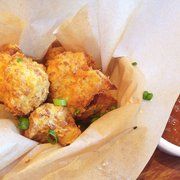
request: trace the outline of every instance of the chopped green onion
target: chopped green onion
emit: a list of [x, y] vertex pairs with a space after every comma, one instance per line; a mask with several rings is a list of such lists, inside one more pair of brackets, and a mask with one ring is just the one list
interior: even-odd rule
[[17, 61], [18, 63], [23, 61], [23, 59], [19, 58], [17, 58]]
[[148, 91], [144, 91], [143, 94], [143, 99], [146, 100], [146, 98], [148, 95]]
[[91, 124], [92, 123], [101, 117], [101, 115], [99, 114], [97, 114], [93, 116], [91, 120]]
[[54, 130], [49, 130], [48, 135], [48, 142], [52, 144], [56, 144], [58, 141], [58, 136], [57, 138], [56, 134]]
[[55, 106], [67, 106], [67, 101], [64, 99], [53, 99], [53, 102]]
[[149, 93], [146, 98], [146, 100], [151, 100], [153, 98], [153, 94], [151, 93]]
[[92, 117], [91, 123], [95, 122], [98, 118], [99, 120], [99, 117], [94, 117], [93, 119]]
[[18, 125], [19, 129], [23, 130], [27, 130], [29, 127], [29, 119], [24, 117], [20, 117], [19, 120], [19, 124]]
[[113, 107], [112, 105], [110, 109], [111, 111], [118, 108], [117, 107], [116, 105], [115, 105]]
[[143, 99], [146, 100], [150, 101], [153, 97], [153, 93], [147, 92], [149, 91], [144, 91], [143, 94]]
[[106, 114], [108, 112], [101, 112], [100, 115], [100, 117]]
[[137, 65], [137, 62], [132, 62], [132, 65], [135, 66]]
[[78, 110], [77, 108], [74, 113], [75, 116], [77, 116], [80, 112], [79, 108]]

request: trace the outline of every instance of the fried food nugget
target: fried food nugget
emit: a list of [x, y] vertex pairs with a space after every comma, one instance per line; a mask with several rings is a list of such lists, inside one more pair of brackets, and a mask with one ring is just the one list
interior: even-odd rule
[[42, 65], [35, 62], [30, 58], [23, 57], [23, 59], [21, 53], [20, 56], [22, 58], [18, 58], [17, 54], [16, 54], [9, 63], [4, 72], [5, 73], [4, 82], [3, 86], [5, 87], [4, 100], [3, 99], [4, 104], [8, 107], [9, 111], [13, 113], [14, 115], [21, 116], [29, 114], [32, 111], [45, 101], [49, 92], [49, 85], [48, 76], [45, 71], [45, 67]]
[[21, 51], [17, 45], [13, 44], [6, 44], [0, 47], [0, 52], [6, 53], [10, 55], [13, 55], [18, 52], [21, 53]]
[[115, 87], [105, 75], [101, 71], [97, 70], [93, 70], [90, 65], [89, 60], [85, 54], [81, 52], [74, 53], [70, 52], [65, 52], [56, 56], [52, 59], [47, 61], [47, 71], [51, 85], [50, 86], [50, 92], [52, 99], [57, 98], [65, 99], [68, 103], [68, 107], [72, 113], [78, 109], [81, 113], [85, 112], [87, 107], [93, 99], [95, 95], [99, 94], [111, 89], [114, 89]]
[[12, 57], [8, 54], [4, 53], [0, 53], [0, 102], [3, 102], [4, 92], [5, 92], [4, 89], [4, 75], [5, 77], [4, 71], [7, 66], [12, 59]]
[[48, 134], [49, 130], [54, 130], [58, 139], [59, 143], [64, 146], [72, 143], [81, 133], [80, 129], [76, 126], [75, 122], [71, 115], [68, 111], [67, 108], [60, 106], [56, 106], [53, 104], [47, 103], [39, 107], [33, 112], [31, 114], [29, 118], [29, 122], [30, 124], [29, 129], [25, 131], [25, 136], [31, 139], [35, 140], [39, 142], [44, 143], [48, 142]]

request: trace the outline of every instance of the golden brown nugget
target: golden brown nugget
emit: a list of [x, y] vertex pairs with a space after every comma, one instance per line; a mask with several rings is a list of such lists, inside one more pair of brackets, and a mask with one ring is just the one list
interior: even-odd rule
[[52, 60], [47, 60], [47, 71], [51, 85], [50, 86], [50, 92], [52, 99], [57, 98], [63, 99], [67, 100], [68, 104], [68, 109], [69, 107], [72, 113], [78, 109], [82, 114], [86, 110], [86, 106], [91, 102], [96, 94], [102, 93], [108, 90], [116, 88], [110, 81], [101, 71], [97, 70], [93, 70], [89, 64], [89, 60], [87, 59], [85, 54], [81, 52], [79, 53], [66, 52], [57, 56]]
[[60, 144], [64, 146], [72, 143], [81, 133], [80, 129], [76, 126], [75, 122], [71, 115], [68, 111], [67, 108], [59, 106], [55, 106], [54, 104], [47, 103], [39, 107], [33, 112], [31, 114], [29, 118], [29, 122], [30, 124], [29, 129], [25, 131], [25, 136], [31, 139], [35, 140], [39, 142], [44, 143], [48, 142], [48, 136], [49, 130], [54, 130], [55, 133], [57, 137]]
[[11, 55], [15, 54], [17, 52], [21, 53], [21, 51], [17, 45], [15, 44], [6, 44], [0, 47], [0, 52], [3, 52], [8, 54]]
[[49, 85], [48, 76], [45, 71], [45, 67], [43, 65], [39, 64], [36, 62], [32, 61], [32, 59], [26, 57], [22, 58], [13, 57], [13, 58], [9, 63], [5, 70], [4, 85], [6, 93], [4, 93], [4, 104], [8, 107], [9, 111], [18, 116], [26, 115], [28, 114], [36, 108], [46, 100], [49, 90]]
[[0, 53], [0, 102], [3, 102], [4, 92], [5, 92], [4, 89], [4, 78], [5, 74], [4, 73], [5, 68], [7, 67], [9, 63], [12, 59], [12, 57], [8, 54], [4, 53]]

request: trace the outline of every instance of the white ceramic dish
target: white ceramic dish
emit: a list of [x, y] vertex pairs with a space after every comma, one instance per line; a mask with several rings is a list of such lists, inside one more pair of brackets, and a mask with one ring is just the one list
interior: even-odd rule
[[172, 155], [179, 157], [180, 157], [180, 146], [175, 145], [169, 142], [163, 138], [161, 137], [158, 147], [158, 148], [164, 152], [169, 154]]

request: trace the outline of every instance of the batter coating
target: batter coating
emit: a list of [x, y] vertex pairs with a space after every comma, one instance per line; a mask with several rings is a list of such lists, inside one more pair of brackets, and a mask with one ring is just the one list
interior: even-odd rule
[[30, 124], [29, 129], [25, 131], [25, 136], [31, 139], [35, 140], [39, 142], [44, 143], [48, 142], [48, 134], [49, 130], [54, 130], [55, 133], [58, 138], [58, 142], [62, 145], [64, 146], [70, 144], [79, 136], [81, 132], [79, 128], [76, 125], [71, 115], [68, 111], [66, 107], [56, 106], [53, 104], [47, 103], [39, 107], [33, 112], [31, 114], [29, 118], [29, 122]]
[[[63, 62], [62, 63], [69, 65], [70, 67], [79, 68], [77, 67], [88, 69], [89, 67], [93, 67], [91, 68], [95, 69], [95, 64], [91, 57], [88, 55], [82, 52], [76, 52], [76, 53], [65, 51], [65, 49], [64, 48], [60, 46], [61, 47], [53, 47], [48, 50], [46, 54], [45, 59], [48, 60], [47, 65], [50, 60], [59, 59]], [[79, 67], [78, 65], [79, 63]]]
[[88, 58], [84, 53], [80, 52], [75, 53], [69, 52], [64, 52], [47, 61], [47, 71], [51, 85], [50, 86], [50, 94], [52, 99], [57, 98], [63, 99], [67, 100], [69, 109], [73, 114], [78, 108], [79, 114], [80, 114], [86, 111], [86, 108], [90, 103], [93, 99], [95, 95], [99, 94], [111, 89], [115, 89], [115, 87], [110, 81], [102, 72], [98, 70], [94, 70], [91, 65], [94, 64], [91, 59]]
[[3, 102], [5, 89], [4, 88], [4, 75], [5, 77], [4, 72], [5, 68], [7, 67], [9, 63], [12, 59], [12, 57], [8, 54], [4, 53], [0, 53], [0, 102]]
[[49, 86], [48, 75], [46, 74], [44, 66], [36, 62], [32, 61], [32, 59], [20, 56], [20, 57], [16, 54], [9, 63], [4, 72], [5, 74], [4, 81], [4, 85], [6, 93], [4, 93], [4, 103], [13, 114], [19, 116], [27, 115], [45, 101], [49, 92]]

